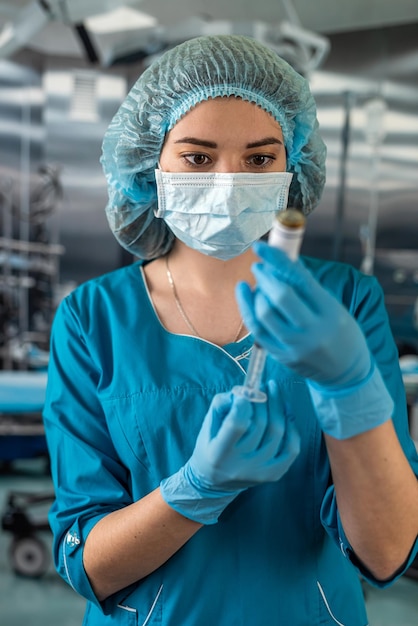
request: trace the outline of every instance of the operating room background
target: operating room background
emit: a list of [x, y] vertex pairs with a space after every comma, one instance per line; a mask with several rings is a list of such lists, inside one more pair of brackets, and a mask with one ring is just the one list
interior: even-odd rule
[[[308, 75], [317, 101], [321, 129], [328, 147], [326, 188], [320, 205], [310, 217], [303, 248], [305, 254], [345, 261], [376, 275], [383, 287], [394, 333], [402, 353], [418, 353], [417, 305], [418, 287], [418, 71], [418, 22], [327, 33], [330, 49], [322, 65]], [[25, 225], [34, 198], [44, 184], [51, 187], [51, 170], [55, 187], [44, 194], [51, 205], [44, 223], [44, 240], [63, 247], [50, 255], [54, 304], [76, 284], [132, 260], [113, 240], [105, 218], [106, 184], [99, 162], [102, 137], [109, 122], [130, 86], [144, 66], [144, 61], [131, 55], [132, 62], [121, 62], [105, 67], [84, 58], [25, 47], [6, 59], [0, 59], [0, 179], [1, 237], [32, 237], [33, 225]], [[49, 308], [46, 320], [30, 319], [34, 306], [29, 302], [29, 311], [19, 313], [21, 337], [36, 337], [34, 325], [48, 326], [51, 316]], [[1, 311], [3, 328], [10, 310], [7, 292], [3, 290]], [[20, 306], [26, 298], [20, 294]]]

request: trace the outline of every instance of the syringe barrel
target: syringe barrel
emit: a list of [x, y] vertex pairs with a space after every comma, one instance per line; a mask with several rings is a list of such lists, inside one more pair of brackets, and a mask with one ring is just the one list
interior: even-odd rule
[[[283, 250], [289, 257], [293, 261], [298, 258], [300, 249], [302, 242], [305, 229], [305, 217], [302, 212], [296, 209], [287, 209], [277, 215], [272, 228], [269, 234], [268, 243], [273, 247]], [[249, 363], [247, 374], [243, 386], [235, 386], [232, 391], [237, 395], [245, 397], [252, 402], [265, 402], [267, 398], [266, 394], [260, 390], [264, 366], [267, 354], [265, 350], [256, 344], [254, 344]]]
[[256, 344], [254, 344], [252, 350], [244, 385], [252, 389], [259, 389], [261, 386], [263, 372], [266, 358], [267, 354], [265, 350]]

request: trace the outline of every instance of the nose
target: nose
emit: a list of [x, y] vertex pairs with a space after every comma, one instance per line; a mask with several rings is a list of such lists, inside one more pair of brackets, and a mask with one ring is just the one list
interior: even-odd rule
[[236, 156], [232, 155], [226, 155], [217, 159], [215, 166], [212, 170], [218, 173], [235, 173], [244, 171], [245, 167], [240, 158]]

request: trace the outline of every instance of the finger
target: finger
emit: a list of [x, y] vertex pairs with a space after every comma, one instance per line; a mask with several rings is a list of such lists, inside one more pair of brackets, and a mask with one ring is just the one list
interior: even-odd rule
[[267, 383], [267, 412], [268, 417], [264, 435], [259, 447], [267, 460], [275, 457], [282, 443], [286, 428], [284, 406], [279, 387], [275, 381], [269, 380]]
[[254, 245], [254, 250], [263, 261], [260, 265], [266, 266], [266, 271], [272, 272], [278, 281], [291, 285], [308, 304], [316, 310], [316, 290], [318, 289], [322, 292], [324, 289], [313, 276], [300, 260], [292, 261], [288, 257], [282, 250], [269, 246], [263, 242], [259, 242]]
[[263, 264], [266, 264], [270, 266], [278, 272], [283, 280], [288, 280], [290, 284], [293, 284], [298, 273], [299, 265], [302, 269], [303, 267], [299, 260], [294, 261], [290, 259], [288, 255], [282, 250], [274, 247], [264, 242], [260, 241], [253, 244], [253, 249], [256, 255], [262, 260]]
[[228, 413], [231, 407], [232, 403], [232, 392], [223, 392], [215, 395], [212, 400], [208, 413], [210, 412], [211, 414], [209, 433], [209, 439], [214, 438], [218, 432], [221, 425], [225, 417]]
[[[269, 348], [274, 351], [286, 349], [287, 346], [292, 346], [299, 345], [302, 341], [306, 341], [309, 335], [317, 331], [318, 321], [317, 317], [306, 310], [298, 310], [294, 311], [293, 320], [291, 315], [287, 316], [273, 306], [264, 293], [261, 292], [256, 294], [254, 313], [257, 317], [259, 324], [259, 328], [263, 330], [265, 339], [269, 344]], [[257, 342], [263, 345], [263, 341], [259, 330], [256, 336]], [[300, 309], [304, 309], [301, 305]]]
[[286, 320], [276, 319], [277, 315], [271, 310], [271, 306], [269, 302], [262, 293], [257, 292], [255, 297], [249, 286], [245, 283], [239, 283], [236, 288], [236, 297], [243, 320], [247, 328], [256, 339], [258, 343], [267, 349], [272, 349], [271, 342], [274, 341], [274, 349], [278, 348], [277, 343], [279, 336], [283, 336], [287, 329], [287, 324], [282, 328], [279, 322]]
[[268, 410], [269, 414], [269, 424], [266, 433], [266, 438], [272, 439], [281, 440], [285, 431], [285, 426], [283, 418], [285, 414], [284, 400], [283, 399], [280, 388], [275, 380], [270, 379], [267, 382]]
[[[261, 324], [265, 325], [270, 317], [279, 316], [279, 320], [285, 322], [287, 327], [304, 327], [311, 321], [313, 312], [310, 306], [304, 297], [290, 285], [279, 280], [276, 275], [272, 272], [264, 265], [258, 264], [253, 267], [253, 272], [257, 282], [257, 286], [254, 296], [254, 313]], [[265, 310], [266, 317], [260, 318], [260, 310], [256, 308], [259, 293], [263, 294], [268, 306]]]
[[264, 402], [251, 402], [252, 415], [251, 422], [247, 430], [243, 434], [237, 445], [237, 449], [242, 456], [250, 455], [259, 449], [265, 436], [266, 430], [268, 426], [268, 405]]
[[300, 450], [300, 437], [293, 422], [286, 417], [282, 416], [286, 426], [284, 436], [277, 452], [272, 454], [268, 460], [265, 460], [257, 474], [257, 482], [273, 482], [279, 480], [289, 469], [299, 454]]
[[270, 464], [266, 466], [266, 470], [271, 472], [274, 480], [279, 480], [289, 469], [299, 454], [301, 446], [301, 439], [293, 420], [289, 415], [285, 415], [284, 418], [285, 429], [284, 434], [275, 454], [271, 457]]
[[286, 419], [286, 429], [283, 444], [275, 458], [275, 462], [278, 470], [279, 478], [285, 474], [300, 453], [301, 445], [301, 439], [293, 420]]
[[[274, 332], [271, 331], [270, 324], [265, 325], [264, 317], [267, 319], [271, 313], [269, 303], [262, 294], [257, 294], [256, 305], [254, 310], [246, 309], [244, 304], [240, 305], [241, 314], [246, 327], [254, 337], [257, 343], [268, 351], [272, 352], [280, 348], [279, 345], [279, 332], [277, 328]], [[280, 334], [283, 334], [282, 330]]]
[[302, 276], [297, 280], [289, 280], [287, 276], [273, 266], [267, 263], [255, 263], [251, 268], [256, 280], [257, 288], [261, 289], [267, 294], [271, 296], [272, 301], [278, 298], [278, 303], [286, 304], [286, 297], [291, 299], [289, 304], [291, 307], [292, 299], [301, 303], [306, 307], [313, 308], [316, 310], [315, 300], [312, 296], [312, 281], [307, 282]]
[[242, 318], [247, 329], [254, 335], [258, 334], [259, 328], [259, 324], [257, 319], [254, 314], [254, 307], [253, 292], [247, 283], [241, 282], [237, 284], [235, 291], [236, 298]]
[[225, 450], [229, 447], [233, 447], [240, 440], [250, 427], [253, 414], [252, 404], [248, 399], [231, 394], [232, 400], [230, 408], [224, 417], [217, 434], [215, 438], [217, 446]]

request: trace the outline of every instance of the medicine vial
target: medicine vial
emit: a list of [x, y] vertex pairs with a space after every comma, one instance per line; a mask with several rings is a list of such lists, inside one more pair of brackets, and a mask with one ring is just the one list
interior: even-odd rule
[[303, 213], [298, 209], [290, 208], [278, 213], [274, 222], [268, 238], [268, 242], [271, 246], [282, 250], [288, 255], [291, 260], [297, 260], [305, 231], [306, 218]]

